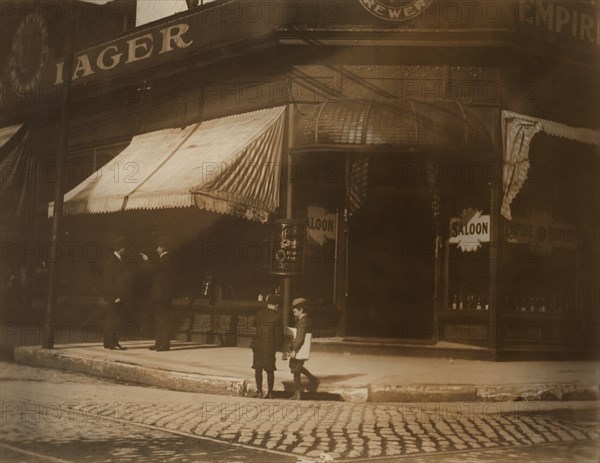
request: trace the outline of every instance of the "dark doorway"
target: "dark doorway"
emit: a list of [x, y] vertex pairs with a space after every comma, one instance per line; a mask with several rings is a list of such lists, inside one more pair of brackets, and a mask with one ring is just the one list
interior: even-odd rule
[[355, 336], [394, 338], [400, 340], [423, 339], [432, 338], [434, 275], [434, 230], [431, 208], [431, 200], [425, 177], [419, 173], [421, 164], [410, 164], [410, 174], [407, 174], [408, 160], [399, 160], [397, 156], [372, 158], [370, 165], [368, 197], [365, 204], [349, 221], [349, 286], [347, 335]]

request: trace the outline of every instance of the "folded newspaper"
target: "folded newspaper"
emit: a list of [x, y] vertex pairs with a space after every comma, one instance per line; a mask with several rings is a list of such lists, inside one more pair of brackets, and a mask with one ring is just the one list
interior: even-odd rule
[[[296, 354], [295, 358], [299, 360], [305, 360], [309, 359], [312, 335], [311, 333], [307, 333], [303, 344], [300, 349]], [[296, 337], [297, 329], [292, 327], [287, 327], [293, 334], [294, 338]]]

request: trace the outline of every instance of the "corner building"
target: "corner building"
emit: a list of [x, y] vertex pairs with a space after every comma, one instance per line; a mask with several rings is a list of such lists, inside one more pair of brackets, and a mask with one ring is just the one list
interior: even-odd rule
[[[160, 235], [176, 248], [180, 265], [175, 324], [181, 338], [246, 344], [248, 323], [266, 293], [282, 286], [281, 274], [290, 281], [290, 295], [313, 299], [321, 336], [336, 344], [445, 346], [460, 354], [492, 359], [581, 357], [594, 353], [598, 318], [598, 5], [588, 1], [523, 0], [478, 2], [431, 0], [392, 2], [381, 0], [266, 2], [214, 1], [77, 51], [73, 87], [82, 95], [73, 104], [69, 153], [76, 166], [93, 163], [93, 172], [72, 177], [64, 200], [68, 227], [73, 235], [94, 228], [101, 242], [109, 232], [127, 227], [142, 247]], [[288, 267], [274, 264], [273, 242], [281, 220], [295, 221], [299, 252]], [[83, 283], [78, 289], [64, 285], [65, 300], [101, 298], [89, 259], [76, 258], [70, 269]], [[45, 80], [60, 87], [58, 62], [47, 62]], [[57, 129], [46, 120], [30, 129], [34, 139]], [[41, 158], [53, 155], [38, 141], [34, 151]], [[37, 201], [44, 205], [52, 199], [40, 192]]]

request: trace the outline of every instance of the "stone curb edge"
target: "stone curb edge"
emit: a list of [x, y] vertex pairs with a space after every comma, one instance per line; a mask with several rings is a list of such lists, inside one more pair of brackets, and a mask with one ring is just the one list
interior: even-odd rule
[[[336, 386], [324, 385], [318, 391], [339, 396], [342, 401], [357, 403], [375, 402], [483, 402], [526, 401], [561, 401], [598, 400], [600, 396], [600, 386], [593, 385], [549, 383], [547, 384], [495, 385], [490, 386], [425, 384], [392, 385]], [[36, 347], [19, 347], [14, 350], [15, 363], [31, 366], [61, 369], [91, 375], [107, 379], [177, 391], [203, 393], [233, 396], [245, 396], [255, 390], [253, 378], [241, 378], [188, 373], [143, 366], [95, 357], [82, 357]]]

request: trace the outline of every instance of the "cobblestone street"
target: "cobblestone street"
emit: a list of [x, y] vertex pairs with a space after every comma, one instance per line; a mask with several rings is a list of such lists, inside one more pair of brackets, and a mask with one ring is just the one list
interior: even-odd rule
[[[71, 373], [43, 370], [4, 364], [2, 374], [2, 438], [4, 443], [44, 449], [45, 444], [86, 440], [85, 424], [108, 423], [107, 434], [94, 434], [94, 440], [112, 441], [111, 457], [119, 461], [137, 446], [131, 443], [152, 442], [147, 446], [140, 446], [144, 458], [182, 457], [183, 453], [174, 451], [183, 439], [197, 438], [229, 444], [233, 447], [269, 451], [269, 456], [254, 461], [282, 461], [287, 456], [300, 460], [357, 460], [379, 458], [419, 457], [425, 461], [465, 461], [461, 454], [493, 459], [504, 451], [519, 453], [536, 446], [585, 444], [592, 447], [590, 460], [583, 454], [581, 461], [596, 461], [592, 446], [597, 448], [598, 434], [596, 416], [590, 409], [576, 415], [548, 413], [543, 410], [547, 405], [529, 402], [488, 403], [358, 404], [334, 402], [263, 400], [173, 392], [111, 383]], [[199, 461], [193, 454], [185, 453], [190, 461]], [[96, 461], [112, 461], [104, 456]], [[152, 436], [157, 432], [162, 433], [160, 439]], [[164, 461], [187, 461], [178, 459]]]

